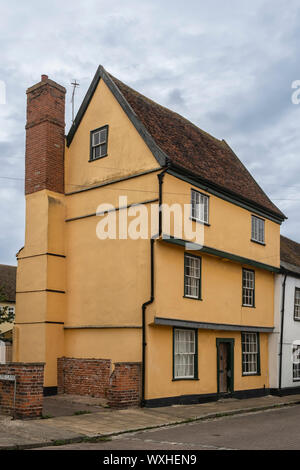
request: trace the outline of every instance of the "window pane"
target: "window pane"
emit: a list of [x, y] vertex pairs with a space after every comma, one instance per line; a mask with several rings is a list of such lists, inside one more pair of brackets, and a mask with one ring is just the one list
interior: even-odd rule
[[93, 159], [100, 158], [107, 155], [107, 127], [106, 127], [92, 133], [92, 157]]
[[300, 320], [300, 290], [299, 288], [295, 288], [295, 296], [294, 313], [294, 318]]
[[202, 259], [186, 255], [185, 256], [185, 281], [184, 279], [185, 287], [185, 295], [190, 297], [199, 298], [200, 296], [200, 286], [201, 264], [201, 260]]
[[194, 376], [195, 347], [195, 332], [192, 330], [184, 330], [176, 329], [174, 332], [174, 353], [175, 351], [174, 360], [174, 370], [175, 378], [193, 378]]
[[258, 338], [257, 333], [242, 333], [242, 366], [243, 374], [247, 375], [248, 374], [258, 374]]
[[100, 146], [96, 146], [98, 147], [94, 147], [93, 150], [93, 158], [97, 158], [100, 157]]
[[300, 380], [300, 345], [294, 345], [293, 348], [293, 379], [296, 380]]
[[202, 194], [196, 191], [192, 190], [191, 191], [191, 217], [202, 222], [204, 222], [208, 223], [208, 196]]
[[100, 131], [100, 142], [101, 144], [106, 142], [106, 129], [104, 129]]
[[253, 240], [258, 241], [263, 243], [264, 241], [264, 220], [254, 216], [252, 216], [252, 220], [251, 237]]
[[254, 302], [255, 282], [255, 275], [254, 271], [243, 269], [243, 288], [242, 301], [244, 306], [254, 306]]
[[95, 132], [93, 135], [93, 146], [99, 145], [100, 141], [100, 132]]

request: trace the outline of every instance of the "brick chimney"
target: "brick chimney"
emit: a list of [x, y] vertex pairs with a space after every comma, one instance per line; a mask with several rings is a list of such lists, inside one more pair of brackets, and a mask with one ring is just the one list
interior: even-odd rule
[[25, 195], [45, 189], [60, 193], [64, 193], [64, 161], [65, 135], [65, 97], [66, 89], [60, 85], [49, 79], [47, 75], [41, 75], [41, 81], [27, 90], [27, 113], [26, 136], [26, 156], [25, 179]]

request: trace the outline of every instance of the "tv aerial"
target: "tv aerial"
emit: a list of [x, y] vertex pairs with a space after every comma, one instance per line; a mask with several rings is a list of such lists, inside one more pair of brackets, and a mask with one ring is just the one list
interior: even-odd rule
[[71, 84], [73, 88], [71, 101], [72, 103], [72, 123], [74, 123], [74, 108], [75, 98], [75, 94], [76, 88], [80, 86], [79, 82], [75, 81], [77, 80], [75, 78], [72, 83], [71, 81]]

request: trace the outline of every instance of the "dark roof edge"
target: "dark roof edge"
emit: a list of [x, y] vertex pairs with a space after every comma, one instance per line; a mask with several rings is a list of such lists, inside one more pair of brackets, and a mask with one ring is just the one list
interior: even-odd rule
[[234, 192], [216, 184], [211, 181], [199, 176], [183, 167], [175, 163], [171, 160], [169, 163], [169, 168], [168, 173], [173, 174], [173, 176], [177, 176], [172, 173], [176, 173], [180, 176], [190, 178], [191, 185], [194, 182], [195, 185], [200, 184], [202, 189], [206, 190], [205, 185], [207, 187], [207, 191], [217, 196], [222, 198], [222, 197], [230, 202], [237, 203], [248, 210], [259, 213], [263, 216], [270, 219], [275, 222], [281, 224], [287, 217], [279, 214], [268, 209], [261, 205]]
[[164, 166], [168, 158], [166, 154], [160, 149], [145, 127], [138, 118], [134, 111], [117, 86], [105, 70], [103, 66], [99, 65], [95, 75], [80, 107], [73, 124], [67, 136], [67, 146], [69, 147], [72, 141], [78, 127], [93, 96], [101, 77], [108, 87], [136, 129], [147, 145], [159, 164], [159, 165]]
[[101, 66], [99, 66], [89, 87], [87, 92], [77, 113], [73, 123], [66, 137], [67, 144], [68, 148], [72, 141], [78, 127], [92, 98], [99, 82], [101, 75], [100, 70]]
[[281, 273], [285, 274], [286, 273], [299, 278], [300, 276], [300, 266], [295, 265], [281, 260], [280, 265], [281, 269]]
[[241, 331], [258, 332], [273, 333], [274, 327], [242, 325], [230, 324], [214, 323], [202, 322], [191, 320], [186, 320], [171, 318], [158, 317], [154, 317], [154, 325], [170, 326], [174, 326], [187, 328], [206, 329], [212, 330], [233, 331]]
[[288, 218], [282, 212], [273, 202], [266, 193], [257, 182], [250, 172], [247, 168], [239, 158], [234, 151], [225, 140], [224, 138], [222, 141], [233, 154], [241, 164], [248, 173], [251, 178], [256, 185], [259, 186], [260, 189], [268, 200], [270, 201], [270, 203], [274, 205], [282, 215], [283, 216], [283, 220]]
[[188, 251], [192, 250], [199, 251], [199, 254], [204, 253], [210, 255], [216, 256], [220, 258], [224, 258], [243, 265], [254, 266], [254, 267], [272, 272], [279, 273], [281, 268], [260, 262], [253, 259], [246, 258], [236, 254], [220, 250], [204, 245], [199, 244], [188, 240], [176, 238], [169, 234], [164, 233], [162, 236], [161, 241], [168, 243], [173, 244], [184, 247]]

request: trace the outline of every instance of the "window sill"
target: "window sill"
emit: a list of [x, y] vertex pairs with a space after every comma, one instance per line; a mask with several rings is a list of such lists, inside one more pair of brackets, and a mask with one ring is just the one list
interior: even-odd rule
[[242, 373], [242, 377], [248, 377], [257, 376], [261, 376], [261, 375], [260, 371], [259, 373], [252, 373], [246, 374]]
[[203, 225], [208, 226], [209, 226], [211, 225], [207, 222], [201, 221], [195, 218], [191, 217], [189, 217], [189, 220], [191, 220]]
[[256, 308], [255, 304], [254, 306], [246, 305], [242, 305], [243, 308]]
[[108, 154], [104, 155], [103, 156], [92, 159], [91, 158], [87, 161], [89, 162], [92, 162], [103, 159], [104, 158], [108, 156]]
[[251, 242], [264, 246], [266, 246], [266, 243], [265, 242], [261, 242], [253, 239], [250, 239]]
[[203, 301], [203, 299], [201, 298], [190, 297], [185, 295], [184, 294], [183, 298], [187, 298], [187, 299], [199, 301]]
[[300, 382], [300, 378], [298, 379], [293, 379], [293, 382]]
[[199, 381], [199, 378], [174, 378], [173, 377], [172, 382], [183, 381], [181, 380], [188, 381], [186, 380], [191, 381]]
[[294, 321], [299, 322], [300, 322], [300, 318], [295, 318], [294, 316]]

